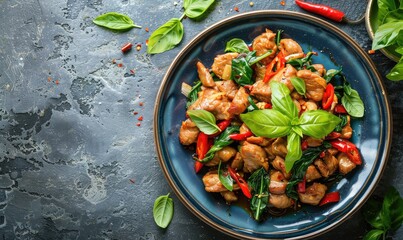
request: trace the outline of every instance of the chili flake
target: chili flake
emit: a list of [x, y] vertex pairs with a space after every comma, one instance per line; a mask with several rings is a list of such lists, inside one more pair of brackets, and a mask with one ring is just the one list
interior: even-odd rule
[[134, 184], [135, 182], [135, 180], [133, 179], [129, 179], [130, 182]]
[[132, 115], [137, 115], [139, 113], [136, 111], [132, 113], [134, 114]]
[[144, 104], [144, 102], [140, 102], [139, 105], [139, 106], [143, 106]]
[[236, 5], [234, 8], [234, 11], [239, 12], [239, 9]]
[[149, 28], [147, 26], [145, 29], [146, 32], [149, 32]]
[[58, 85], [59, 85], [60, 81], [59, 83], [59, 80], [55, 80], [55, 84]]
[[125, 53], [126, 53], [131, 50], [133, 44], [132, 43], [128, 43], [124, 45], [121, 49], [122, 52]]
[[52, 78], [49, 76], [47, 79], [48, 82], [51, 82]]
[[148, 38], [145, 42], [148, 47], [148, 45], [149, 39], [148, 41]]
[[283, 6], [285, 6], [285, 1], [283, 0], [279, 3]]
[[135, 70], [134, 69], [130, 69], [130, 72], [132, 75], [135, 74]]
[[138, 121], [143, 121], [143, 116], [140, 116], [138, 119]]
[[371, 49], [372, 50], [368, 50], [368, 54], [375, 54], [375, 50]]
[[141, 50], [142, 45], [141, 44], [137, 44], [136, 46], [136, 50], [139, 51]]
[[121, 67], [123, 67], [123, 65], [124, 64], [120, 63], [116, 66]]
[[139, 127], [141, 126], [141, 123], [139, 122], [135, 125]]

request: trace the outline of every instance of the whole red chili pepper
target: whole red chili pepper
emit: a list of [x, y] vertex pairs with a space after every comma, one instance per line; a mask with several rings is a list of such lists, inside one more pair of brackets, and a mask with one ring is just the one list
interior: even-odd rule
[[357, 165], [361, 165], [362, 163], [362, 161], [359, 150], [358, 149], [353, 143], [349, 141], [344, 139], [339, 138], [331, 141], [330, 142], [331, 146], [344, 153], [345, 153], [350, 160]]
[[319, 206], [322, 206], [328, 203], [331, 203], [340, 201], [340, 194], [337, 190], [336, 192], [331, 192], [326, 194], [322, 199], [319, 204]]
[[235, 180], [238, 185], [245, 196], [250, 199], [252, 196], [251, 191], [250, 193], [249, 187], [247, 183], [234, 169], [229, 166], [228, 167], [228, 171], [230, 174], [231, 178]]
[[125, 53], [129, 51], [129, 49], [130, 51], [132, 47], [132, 43], [128, 43], [124, 45], [121, 49], [122, 52]]
[[244, 133], [233, 134], [229, 135], [229, 138], [233, 140], [242, 141], [246, 140], [249, 137], [253, 136], [253, 133], [250, 131], [248, 131]]
[[322, 102], [322, 108], [325, 110], [329, 109], [331, 106], [333, 102], [334, 98], [334, 89], [333, 85], [329, 83], [330, 84], [327, 84], [325, 91], [323, 95]]

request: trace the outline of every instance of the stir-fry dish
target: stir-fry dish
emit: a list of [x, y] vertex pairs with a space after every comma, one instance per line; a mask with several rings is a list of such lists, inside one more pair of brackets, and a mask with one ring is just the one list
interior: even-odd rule
[[364, 105], [357, 91], [353, 89], [342, 72], [342, 68], [327, 70], [324, 65], [314, 62], [317, 52], [304, 52], [299, 44], [280, 30], [276, 32], [268, 29], [248, 44], [237, 37], [226, 43], [225, 52], [215, 57], [210, 69], [199, 60], [196, 64], [198, 79], [190, 84], [182, 83], [182, 92], [187, 98], [186, 119], [182, 122], [179, 133], [180, 143], [196, 151], [193, 155], [195, 174], [200, 174], [206, 191], [222, 196], [229, 205], [246, 199], [254, 219], [261, 220], [270, 213], [295, 210], [304, 204], [320, 206], [340, 201], [340, 195], [338, 191], [329, 192], [330, 185], [340, 180], [362, 163], [361, 155], [355, 144], [350, 141], [353, 135], [351, 121], [364, 116]]

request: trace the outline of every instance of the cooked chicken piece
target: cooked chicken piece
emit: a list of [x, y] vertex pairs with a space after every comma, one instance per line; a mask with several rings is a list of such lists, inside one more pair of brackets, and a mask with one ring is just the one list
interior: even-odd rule
[[313, 101], [309, 100], [309, 101], [300, 100], [301, 108], [302, 110], [306, 111], [313, 110], [317, 110], [318, 108], [317, 104]]
[[350, 124], [350, 116], [347, 115], [347, 123], [342, 129], [341, 134], [341, 138], [350, 139], [352, 135], [352, 131], [353, 131]]
[[[204, 183], [205, 189], [208, 192], [223, 192], [228, 191], [222, 184], [219, 179], [218, 172], [216, 171], [210, 171], [205, 174], [202, 179], [203, 183]], [[239, 186], [236, 184], [234, 184], [233, 187], [234, 190], [239, 190]]]
[[283, 69], [278, 73], [274, 76], [272, 77], [270, 81], [276, 81], [280, 82], [284, 84], [289, 88], [290, 92], [292, 92], [294, 88], [294, 87], [291, 81], [291, 78], [296, 76], [297, 75], [297, 71], [292, 65], [288, 64], [287, 64], [284, 69]]
[[266, 71], [266, 66], [261, 64], [254, 64], [252, 68], [254, 69], [255, 77], [255, 82], [260, 81], [262, 81], [264, 78]]
[[256, 144], [260, 146], [265, 147], [269, 146], [273, 141], [272, 139], [264, 138], [266, 137], [262, 137], [250, 136], [252, 137], [248, 137], [247, 140], [249, 143]]
[[231, 117], [230, 113], [228, 111], [230, 107], [230, 103], [225, 95], [225, 93], [223, 93], [211, 88], [207, 88], [199, 92], [198, 99], [190, 106], [189, 106], [188, 110], [191, 110], [202, 109], [210, 112], [213, 113], [217, 120], [221, 120], [230, 119]]
[[274, 168], [280, 171], [286, 179], [289, 179], [291, 177], [291, 173], [287, 173], [286, 169], [285, 168], [285, 161], [282, 157], [278, 156], [276, 156], [274, 160], [271, 163], [273, 167]]
[[200, 132], [198, 128], [194, 122], [192, 122], [190, 118], [189, 118], [182, 122], [179, 133], [179, 139], [181, 144], [185, 145], [189, 145], [196, 142], [199, 132]]
[[215, 85], [215, 83], [211, 75], [209, 70], [199, 61], [196, 65], [197, 65], [197, 70], [199, 78], [203, 86], [208, 87], [214, 87]]
[[253, 144], [251, 144], [245, 141], [242, 146], [241, 146], [239, 151], [244, 162], [243, 171], [249, 173], [251, 173], [258, 169], [262, 167], [267, 171], [268, 171], [269, 166], [267, 157], [266, 153], [263, 148], [257, 145]]
[[280, 49], [284, 54], [285, 57], [290, 55], [294, 55], [291, 57], [296, 58], [299, 56], [298, 58], [302, 58], [304, 55], [303, 51], [301, 47], [295, 40], [287, 38], [284, 38], [280, 40]]
[[234, 169], [242, 169], [243, 167], [243, 160], [241, 154], [238, 152], [237, 152], [231, 164], [231, 167]]
[[306, 136], [305, 141], [307, 141], [309, 147], [317, 147], [322, 145], [323, 143], [323, 139], [318, 139], [311, 137], [307, 137]]
[[273, 206], [280, 209], [285, 209], [290, 207], [293, 206], [294, 202], [294, 200], [290, 198], [285, 194], [279, 194], [281, 195], [275, 194], [270, 194], [269, 199], [269, 203]]
[[323, 66], [325, 65], [319, 64], [312, 64], [312, 65], [320, 76], [323, 77], [325, 75], [326, 71], [325, 67]]
[[277, 50], [277, 46], [275, 40], [276, 34], [271, 31], [272, 30], [266, 29], [266, 32], [256, 37], [253, 41], [252, 46], [252, 50], [256, 51], [256, 56], [260, 56], [264, 54], [268, 52], [266, 51], [272, 50], [272, 54], [260, 61], [262, 63], [266, 65], [270, 63], [275, 56]]
[[326, 185], [319, 183], [314, 182], [311, 186], [307, 187], [305, 193], [298, 193], [300, 201], [303, 203], [309, 204], [312, 205], [318, 205], [326, 193], [327, 188]]
[[328, 167], [324, 162], [324, 161], [320, 159], [316, 159], [314, 162], [314, 164], [317, 168], [322, 176], [326, 178], [330, 175], [330, 171]]
[[287, 154], [287, 143], [285, 139], [280, 137], [275, 140], [272, 145], [272, 153], [277, 156], [283, 157], [284, 159]]
[[232, 65], [228, 64], [224, 66], [223, 74], [222, 75], [222, 79], [225, 80], [231, 80], [232, 70]]
[[238, 90], [238, 86], [237, 85], [234, 81], [230, 80], [225, 80], [227, 81], [216, 81], [215, 83], [220, 92], [224, 92], [231, 102]]
[[237, 152], [237, 150], [229, 146], [227, 146], [223, 148], [215, 153], [214, 157], [208, 162], [204, 164], [207, 166], [217, 166], [221, 160], [221, 162], [226, 162], [233, 158], [236, 154]]
[[240, 126], [239, 132], [242, 134], [250, 131], [250, 130], [245, 123], [242, 123], [241, 128]]
[[329, 175], [332, 175], [338, 168], [339, 163], [338, 159], [329, 152], [327, 151], [325, 151], [325, 155], [323, 159], [324, 163], [326, 164], [329, 171]]
[[240, 87], [232, 101], [229, 109], [229, 113], [233, 115], [239, 115], [244, 112], [249, 104], [249, 103], [248, 99], [249, 95], [243, 87]]
[[269, 192], [273, 194], [284, 194], [287, 186], [288, 182], [285, 178], [283, 174], [279, 171], [272, 171], [270, 175], [270, 181], [269, 188]]
[[324, 91], [326, 87], [327, 84], [325, 79], [314, 73], [309, 70], [301, 70], [297, 72], [297, 77], [301, 78], [305, 81], [306, 87], [306, 94], [307, 98], [311, 99], [314, 101], [318, 101], [322, 100]]
[[220, 192], [220, 193], [224, 198], [227, 204], [231, 204], [232, 202], [236, 202], [238, 199], [237, 195], [234, 192], [230, 191], [223, 191], [225, 192]]
[[232, 53], [226, 53], [221, 55], [217, 55], [214, 59], [214, 61], [211, 68], [212, 68], [212, 71], [221, 79], [226, 65], [231, 65], [232, 67], [232, 59], [236, 58], [240, 54], [231, 52]]
[[260, 101], [265, 102], [271, 102], [271, 97], [272, 91], [270, 87], [269, 82], [266, 83], [262, 81], [258, 81], [253, 84], [250, 94]]
[[343, 174], [346, 174], [353, 170], [356, 166], [356, 164], [351, 161], [345, 153], [340, 152], [337, 156], [338, 161], [339, 163], [338, 168], [339, 166], [339, 172]]
[[305, 176], [305, 178], [307, 182], [311, 182], [317, 179], [320, 179], [322, 176], [321, 175], [315, 166], [311, 164], [312, 165], [308, 166]]
[[333, 148], [329, 148], [327, 151], [332, 155], [335, 156], [339, 151], [337, 149]]

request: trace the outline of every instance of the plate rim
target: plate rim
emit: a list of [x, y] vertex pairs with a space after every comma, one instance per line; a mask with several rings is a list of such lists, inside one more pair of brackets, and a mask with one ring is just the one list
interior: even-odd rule
[[373, 174], [374, 181], [368, 187], [368, 189], [351, 210], [350, 212], [333, 223], [328, 225], [324, 228], [307, 234], [290, 238], [291, 239], [311, 238], [325, 233], [340, 225], [360, 209], [372, 194], [379, 182], [387, 165], [391, 146], [392, 135], [393, 129], [391, 108], [388, 96], [382, 78], [373, 62], [366, 52], [362, 49], [360, 45], [342, 30], [334, 25], [320, 18], [303, 13], [285, 10], [257, 10], [238, 14], [225, 18], [207, 27], [202, 31], [196, 35], [179, 51], [166, 71], [163, 78], [157, 93], [154, 109], [154, 122], [153, 126], [154, 138], [154, 142], [157, 153], [158, 161], [166, 179], [172, 189], [183, 205], [202, 221], [217, 230], [223, 232], [227, 235], [241, 239], [268, 239], [266, 238], [259, 238], [249, 235], [245, 235], [214, 223], [211, 219], [206, 216], [190, 204], [182, 193], [179, 188], [170, 177], [167, 167], [163, 163], [163, 151], [159, 145], [160, 139], [158, 131], [160, 122], [158, 117], [158, 111], [160, 107], [161, 98], [168, 83], [169, 73], [176, 69], [176, 64], [187, 52], [191, 47], [199, 42], [203, 36], [218, 27], [239, 19], [252, 17], [255, 15], [263, 15], [269, 17], [274, 17], [277, 15], [286, 16], [303, 19], [309, 21], [313, 21], [321, 27], [325, 27], [338, 35], [342, 36], [344, 40], [350, 43], [372, 70], [381, 88], [379, 91], [386, 105], [385, 108], [386, 114], [385, 119], [389, 131], [385, 131], [385, 146], [384, 153], [379, 161], [383, 162], [380, 169]]

